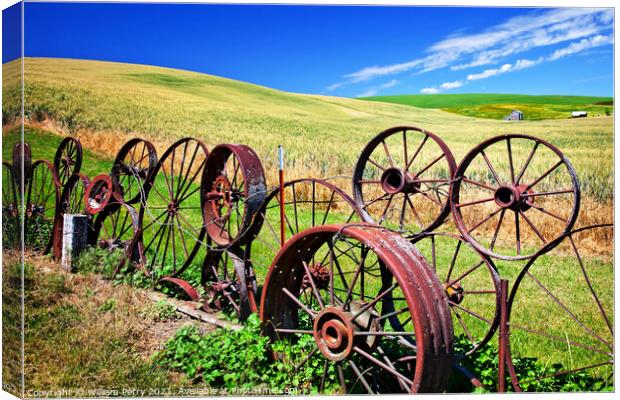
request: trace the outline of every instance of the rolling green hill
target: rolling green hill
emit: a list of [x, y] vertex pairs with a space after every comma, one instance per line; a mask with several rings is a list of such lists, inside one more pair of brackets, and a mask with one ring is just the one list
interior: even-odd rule
[[431, 94], [429, 95], [404, 95], [365, 97], [364, 100], [401, 104], [424, 108], [440, 109], [445, 111], [473, 117], [501, 119], [514, 109], [518, 109], [524, 113], [525, 119], [534, 120], [569, 118], [571, 111], [586, 111], [595, 116], [599, 114], [603, 115], [613, 111], [613, 97], [539, 95], [501, 94]]
[[[531, 134], [551, 141], [564, 151], [580, 173], [583, 190], [606, 199], [613, 191], [613, 118], [596, 118], [512, 122], [468, 117], [435, 109], [355, 99], [289, 93], [256, 85], [199, 73], [151, 66], [95, 61], [42, 58], [25, 58], [25, 111], [29, 122], [54, 130], [77, 134], [86, 146], [96, 147], [99, 153], [112, 156], [127, 139], [138, 136], [153, 140], [160, 155], [168, 145], [179, 138], [189, 136], [201, 138], [209, 148], [220, 143], [244, 143], [253, 147], [261, 158], [271, 186], [277, 182], [277, 145], [283, 144], [286, 154], [287, 178], [312, 177], [350, 176], [361, 151], [369, 140], [383, 130], [396, 125], [413, 125], [432, 131], [444, 139], [458, 161], [474, 146], [484, 139], [506, 132]], [[3, 121], [13, 121], [20, 109], [19, 62], [3, 64]], [[343, 188], [351, 187], [347, 178], [340, 182]]]

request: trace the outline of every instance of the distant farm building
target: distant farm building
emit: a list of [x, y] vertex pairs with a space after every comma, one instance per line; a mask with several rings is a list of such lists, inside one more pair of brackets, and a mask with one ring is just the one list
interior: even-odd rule
[[583, 118], [588, 116], [586, 115], [588, 115], [586, 111], [574, 111], [571, 113], [571, 117], [574, 118]]
[[507, 121], [514, 120], [523, 120], [523, 114], [521, 111], [517, 110], [513, 110], [509, 115], [504, 118], [504, 120], [509, 120]]

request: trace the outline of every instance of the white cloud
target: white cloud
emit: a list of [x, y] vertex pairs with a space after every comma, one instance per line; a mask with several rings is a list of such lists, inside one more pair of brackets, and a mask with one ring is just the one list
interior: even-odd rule
[[374, 77], [378, 76], [389, 75], [402, 72], [409, 70], [418, 65], [423, 61], [420, 60], [414, 60], [414, 61], [398, 64], [386, 66], [377, 66], [367, 67], [359, 71], [350, 74], [344, 75], [345, 78], [349, 78], [354, 83], [368, 80]]
[[431, 87], [427, 87], [429, 88], [424, 88], [420, 90], [420, 93], [425, 94], [435, 94], [439, 93], [439, 90], [437, 88]]
[[398, 80], [394, 79], [380, 86], [381, 90], [382, 89], [388, 88], [396, 86], [399, 82]]
[[378, 86], [374, 86], [370, 88], [356, 96], [357, 97], [367, 97], [374, 96], [379, 93], [380, 90], [393, 87], [400, 83], [398, 80], [394, 79], [390, 81]]
[[370, 89], [366, 91], [361, 93], [354, 97], [368, 97], [375, 96], [378, 92], [378, 90], [376, 89]]
[[440, 88], [447, 90], [453, 89], [456, 88], [463, 86], [463, 82], [459, 80], [451, 82], [446, 82], [440, 85]]
[[513, 64], [505, 64], [498, 68], [484, 70], [483, 72], [475, 74], [470, 74], [466, 77], [468, 81], [483, 79], [501, 74], [507, 72], [513, 68]]
[[[401, 63], [386, 65], [375, 65], [344, 75], [345, 80], [330, 86], [336, 88], [346, 85], [370, 80], [378, 77], [398, 74], [411, 71], [417, 74], [448, 67], [453, 70], [458, 70], [497, 63], [504, 58], [536, 48], [598, 35], [613, 28], [613, 9], [581, 8], [562, 8], [533, 12], [512, 18], [503, 23], [492, 26], [482, 32], [470, 34], [455, 34], [433, 44], [425, 50], [426, 56]], [[475, 76], [480, 74], [470, 74]]]
[[613, 43], [613, 39], [612, 35], [598, 35], [588, 38], [582, 39], [581, 41], [572, 43], [568, 46], [561, 49], [554, 51], [547, 59], [550, 61], [556, 60], [560, 58], [587, 50], [591, 48]]
[[333, 91], [344, 85], [344, 83], [340, 82], [341, 83], [336, 83], [331, 85], [327, 87], [327, 91]]

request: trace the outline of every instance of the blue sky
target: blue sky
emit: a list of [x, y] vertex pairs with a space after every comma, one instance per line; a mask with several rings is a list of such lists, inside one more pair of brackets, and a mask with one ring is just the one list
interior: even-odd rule
[[26, 3], [25, 32], [25, 56], [80, 58], [157, 65], [203, 72], [295, 92], [347, 96], [434, 93], [512, 93], [535, 94], [613, 95], [613, 9], [573, 8], [551, 9], [503, 8], [284, 6], [153, 4], [62, 4]]

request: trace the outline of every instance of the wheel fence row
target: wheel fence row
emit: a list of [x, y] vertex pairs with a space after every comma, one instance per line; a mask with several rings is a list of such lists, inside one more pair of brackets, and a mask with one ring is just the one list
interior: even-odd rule
[[209, 150], [202, 141], [190, 137], [175, 142], [160, 156], [148, 140], [134, 138], [122, 146], [108, 172], [90, 178], [81, 173], [83, 149], [76, 137], [62, 140], [52, 163], [42, 160], [31, 162], [31, 148], [26, 144], [15, 146], [13, 164], [3, 162], [2, 221], [5, 247], [21, 243], [20, 221], [23, 214], [23, 246], [29, 251], [61, 256], [64, 214], [85, 214], [89, 220], [88, 245], [120, 254], [112, 275], [138, 274], [155, 286], [197, 302], [205, 311], [222, 312], [244, 321], [252, 312], [261, 315], [265, 335], [273, 340], [297, 341], [308, 335], [314, 344], [303, 363], [316, 359], [322, 367], [321, 391], [327, 384], [340, 386], [344, 393], [442, 392], [452, 384], [451, 376], [461, 376], [467, 384], [483, 385], [473, 371], [479, 355], [499, 345], [497, 386], [502, 390], [508, 382], [515, 391], [567, 390], [576, 379], [587, 380], [595, 388], [607, 388], [613, 381], [613, 309], [612, 224], [577, 228], [581, 194], [576, 171], [562, 151], [547, 141], [520, 133], [493, 137], [471, 149], [458, 165], [449, 147], [438, 135], [409, 125], [386, 129], [367, 143], [353, 169], [351, 192], [328, 181], [311, 177], [287, 181], [269, 188], [260, 158], [252, 148], [241, 144], [220, 144]]

